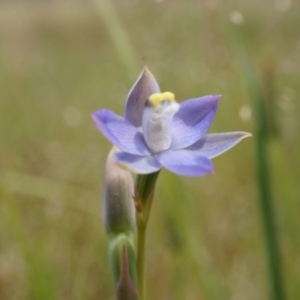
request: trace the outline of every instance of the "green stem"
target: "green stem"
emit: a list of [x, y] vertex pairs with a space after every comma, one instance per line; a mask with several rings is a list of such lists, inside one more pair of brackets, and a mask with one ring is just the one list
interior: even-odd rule
[[138, 288], [139, 292], [140, 300], [144, 300], [144, 272], [145, 254], [145, 250], [146, 230], [150, 214], [153, 197], [154, 194], [155, 184], [160, 171], [146, 175], [139, 175], [136, 180], [136, 185], [135, 198], [139, 203], [139, 207], [141, 207], [141, 211], [137, 211], [137, 266]]
[[144, 300], [144, 272], [145, 252], [145, 247], [146, 229], [146, 225], [143, 220], [139, 220], [138, 222], [137, 237], [137, 266], [138, 286], [140, 300]]

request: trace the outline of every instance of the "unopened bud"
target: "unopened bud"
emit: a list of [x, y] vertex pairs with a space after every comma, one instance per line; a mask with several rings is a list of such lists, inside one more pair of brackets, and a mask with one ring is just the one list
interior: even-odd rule
[[108, 156], [105, 170], [104, 183], [103, 220], [107, 233], [114, 233], [125, 232], [134, 230], [135, 226], [135, 211], [133, 198], [134, 188], [133, 178], [130, 172], [119, 165], [115, 159], [115, 153], [119, 150], [115, 147], [113, 147]]
[[116, 292], [116, 296], [117, 300], [139, 300], [137, 288], [136, 287], [130, 276], [128, 264], [127, 250], [125, 246], [124, 245], [122, 250], [121, 265], [121, 269], [120, 278], [117, 285]]
[[122, 260], [122, 253], [124, 246], [126, 249], [126, 262], [128, 269], [126, 272], [129, 272], [131, 280], [135, 283], [137, 282], [136, 266], [136, 262], [134, 244], [134, 239], [132, 233], [120, 233], [115, 235], [113, 234], [109, 234], [109, 260], [112, 272], [115, 285], [119, 282], [122, 275], [122, 267], [123, 269]]

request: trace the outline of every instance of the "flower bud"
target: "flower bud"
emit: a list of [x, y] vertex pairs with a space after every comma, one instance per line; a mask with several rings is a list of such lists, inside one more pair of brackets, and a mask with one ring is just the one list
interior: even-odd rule
[[122, 268], [124, 267], [122, 264], [123, 256], [122, 252], [124, 247], [126, 248], [126, 258], [127, 268], [126, 272], [128, 272], [131, 279], [133, 283], [137, 283], [136, 263], [134, 243], [134, 238], [132, 233], [121, 233], [117, 234], [109, 234], [109, 247], [108, 251], [109, 253], [109, 260], [112, 272], [115, 285], [117, 285], [121, 278], [124, 274], [122, 276]]
[[126, 246], [123, 246], [122, 252], [121, 263], [120, 279], [119, 280], [116, 289], [116, 299], [119, 300], [137, 300], [139, 299], [138, 292], [135, 285], [130, 276], [128, 263], [128, 259]]
[[103, 220], [107, 233], [112, 233], [116, 234], [120, 232], [126, 232], [134, 230], [135, 226], [135, 211], [133, 198], [134, 188], [133, 178], [130, 172], [119, 165], [115, 159], [115, 153], [119, 150], [114, 146], [109, 153], [105, 169], [103, 203]]

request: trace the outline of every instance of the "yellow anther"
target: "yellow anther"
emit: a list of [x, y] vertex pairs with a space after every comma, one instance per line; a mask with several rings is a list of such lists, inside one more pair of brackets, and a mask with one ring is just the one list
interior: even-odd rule
[[162, 93], [156, 93], [151, 95], [148, 100], [154, 107], [158, 108], [161, 104], [161, 102], [165, 100], [169, 100], [171, 102], [169, 103], [175, 102], [175, 97], [173, 93], [169, 92], [166, 92]]

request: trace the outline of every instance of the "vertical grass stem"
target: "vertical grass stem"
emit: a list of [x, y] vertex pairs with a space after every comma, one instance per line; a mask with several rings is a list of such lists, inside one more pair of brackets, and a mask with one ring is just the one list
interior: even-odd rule
[[272, 299], [277, 300], [284, 300], [284, 291], [282, 274], [281, 270], [279, 250], [276, 227], [275, 224], [275, 216], [272, 201], [272, 197], [270, 183], [270, 177], [268, 159], [269, 156], [267, 146], [269, 136], [265, 103], [260, 82], [258, 81], [252, 66], [250, 60], [240, 28], [235, 25], [234, 32], [237, 58], [242, 67], [249, 93], [253, 102], [253, 106], [256, 113], [257, 125], [255, 137], [256, 137], [257, 177], [260, 196], [260, 205], [266, 245], [266, 249], [272, 292]]

